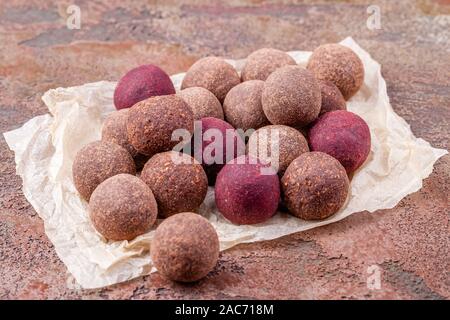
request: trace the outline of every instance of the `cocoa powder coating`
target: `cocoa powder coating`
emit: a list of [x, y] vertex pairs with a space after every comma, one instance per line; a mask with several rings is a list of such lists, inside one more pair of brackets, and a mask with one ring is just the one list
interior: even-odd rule
[[268, 125], [257, 130], [251, 135], [247, 145], [248, 149], [248, 154], [256, 157], [266, 163], [270, 163], [274, 168], [278, 168], [278, 174], [281, 177], [291, 162], [300, 155], [309, 151], [309, 149], [307, 141], [303, 134], [294, 128], [282, 125]]
[[127, 174], [118, 174], [103, 181], [93, 192], [89, 204], [89, 212], [91, 220], [96, 230], [107, 239], [116, 241], [127, 240], [131, 240], [138, 236], [147, 232], [156, 221], [157, 213], [157, 204], [153, 194], [149, 187], [140, 179], [135, 176]]
[[151, 247], [151, 258], [156, 268], [163, 276], [174, 281], [187, 282], [191, 282], [199, 280], [207, 275], [216, 265], [219, 255], [219, 241], [218, 236], [213, 226], [203, 217], [197, 214], [189, 212], [184, 212], [168, 218], [159, 225], [154, 236]]
[[184, 129], [188, 131], [192, 134], [194, 123], [194, 117], [191, 109], [184, 100], [175, 95], [168, 95], [163, 96], [153, 97], [140, 102], [135, 105], [130, 109], [127, 124], [127, 129], [128, 139], [131, 145], [139, 152], [145, 155], [151, 156], [159, 152], [167, 151], [171, 149], [180, 142], [172, 141], [172, 132], [177, 129]]
[[339, 110], [346, 110], [346, 102], [341, 92], [332, 82], [324, 80], [318, 80], [319, 85], [321, 89], [321, 95], [322, 99], [320, 115], [319, 116], [327, 112]]
[[141, 178], [152, 190], [158, 204], [158, 214], [162, 219], [181, 212], [192, 211], [196, 212], [206, 196], [208, 185], [207, 177], [201, 165], [192, 157], [183, 153], [172, 151], [155, 154], [145, 165], [141, 173]]
[[305, 220], [315, 220], [324, 219], [336, 213], [344, 204], [348, 195], [349, 185], [349, 180], [345, 170], [341, 164], [334, 158], [322, 152], [308, 152], [301, 155], [292, 162], [287, 169], [281, 181], [284, 202], [291, 214]]
[[270, 48], [263, 48], [253, 52], [248, 56], [245, 64], [242, 70], [241, 75], [242, 81], [257, 80], [261, 80], [265, 81], [269, 75], [277, 69], [284, 66], [289, 65], [296, 65], [295, 60], [286, 53], [282, 51], [276, 49]]
[[72, 165], [72, 172], [74, 184], [79, 193], [85, 200], [89, 200], [92, 193], [98, 185], [108, 178], [121, 173], [136, 174], [136, 169], [133, 159], [126, 149], [114, 143], [105, 141], [95, 141], [81, 148], [76, 155]]
[[249, 129], [257, 129], [265, 125], [269, 124], [269, 122], [263, 111], [261, 101], [261, 96], [264, 85], [264, 81], [258, 80], [251, 80], [239, 84], [231, 89], [226, 96], [224, 102], [223, 107], [226, 121], [228, 122], [237, 129], [242, 129], [245, 131]]
[[193, 112], [194, 116], [194, 120], [199, 120], [206, 117], [212, 117], [224, 120], [224, 116], [222, 106], [220, 102], [213, 93], [204, 88], [200, 87], [191, 87], [180, 91], [178, 94], [191, 108]]
[[306, 68], [311, 71], [317, 79], [330, 81], [337, 86], [346, 100], [353, 96], [358, 91], [362, 84], [364, 79], [364, 67], [360, 58], [349, 48], [339, 44], [324, 44], [315, 49], [310, 57]]
[[190, 87], [202, 87], [213, 93], [218, 99], [222, 103], [229, 90], [240, 83], [240, 78], [234, 67], [221, 58], [215, 57], [207, 57], [200, 59], [191, 66], [187, 72], [182, 82], [181, 88], [182, 90]]
[[317, 81], [311, 73], [299, 66], [286, 66], [278, 69], [269, 76], [265, 82], [261, 100], [264, 112], [269, 121], [273, 124], [281, 124], [291, 126], [306, 126], [317, 118], [321, 107], [321, 94], [319, 85]]
[[134, 159], [138, 154], [137, 150], [130, 144], [128, 140], [127, 129], [127, 121], [129, 113], [129, 109], [124, 109], [115, 111], [108, 115], [103, 124], [101, 134], [102, 140], [118, 144], [127, 150]]

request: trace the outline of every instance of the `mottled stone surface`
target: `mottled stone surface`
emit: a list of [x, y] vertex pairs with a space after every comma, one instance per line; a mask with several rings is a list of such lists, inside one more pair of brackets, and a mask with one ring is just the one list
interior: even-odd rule
[[[228, 5], [211, 4], [207, 1], [190, 1], [180, 6], [171, 0], [164, 5], [144, 4], [148, 1], [111, 1], [105, 2], [77, 1], [82, 11], [81, 30], [68, 30], [65, 23], [67, 6], [74, 1], [47, 2], [32, 0], [17, 0], [0, 2], [0, 132], [19, 127], [30, 118], [47, 112], [40, 98], [46, 90], [61, 86], [66, 87], [99, 80], [118, 80], [130, 67], [148, 63], [160, 65], [169, 74], [185, 71], [198, 58], [209, 55], [243, 58], [258, 48], [273, 47], [283, 50], [312, 50], [320, 44], [339, 41], [350, 35], [381, 64], [392, 106], [410, 125], [415, 135], [429, 141], [434, 146], [449, 149], [450, 123], [449, 56], [450, 44], [450, 6], [446, 0], [390, 1], [357, 0], [291, 4], [287, 1], [282, 5], [267, 1], [233, 1]], [[68, 286], [73, 280], [45, 235], [42, 221], [22, 195], [21, 180], [15, 173], [13, 154], [0, 136], [0, 298], [9, 299], [83, 298], [102, 299], [256, 298], [373, 299], [386, 298], [423, 299], [450, 299], [449, 262], [449, 230], [450, 156], [440, 159], [421, 190], [403, 199], [395, 208], [374, 213], [363, 212], [331, 225], [265, 242], [240, 245], [221, 254], [218, 265], [208, 277], [193, 285], [186, 285], [170, 282], [157, 273], [98, 290], [83, 290]], [[381, 11], [381, 30], [369, 30], [366, 26], [368, 5], [378, 4]], [[367, 287], [368, 268], [377, 265], [381, 276], [381, 288], [373, 290]]]

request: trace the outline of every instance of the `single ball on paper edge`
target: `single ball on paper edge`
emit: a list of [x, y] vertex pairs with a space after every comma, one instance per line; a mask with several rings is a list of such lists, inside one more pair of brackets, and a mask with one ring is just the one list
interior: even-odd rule
[[192, 135], [194, 124], [194, 119], [192, 110], [186, 102], [176, 95], [167, 95], [165, 96], [152, 97], [136, 104], [130, 109], [127, 124], [128, 141], [137, 151], [147, 156], [151, 156], [157, 153], [170, 150], [180, 142], [172, 139], [173, 132], [178, 129], [183, 129]]
[[200, 87], [191, 87], [180, 91], [176, 94], [179, 96], [190, 106], [193, 112], [194, 116], [194, 120], [199, 120], [206, 117], [213, 117], [224, 120], [224, 116], [222, 106], [220, 102], [213, 93], [204, 88]]
[[204, 200], [208, 189], [208, 182], [207, 177], [201, 165], [192, 157], [186, 154], [174, 151], [159, 153], [150, 158], [144, 167], [141, 173], [141, 178], [151, 189], [156, 199], [158, 206], [158, 213], [160, 218], [166, 218], [177, 213], [197, 211]]
[[351, 48], [338, 44], [324, 44], [315, 49], [310, 57], [306, 68], [313, 73], [317, 79], [330, 81], [337, 86], [346, 100], [352, 97], [361, 87], [364, 79], [364, 67], [361, 60]]
[[346, 170], [348, 174], [352, 173], [358, 169], [366, 160], [370, 152], [371, 142], [370, 131], [366, 122], [360, 116], [348, 111], [341, 110], [326, 113], [318, 119], [310, 129], [308, 136], [310, 147], [312, 151], [320, 151], [329, 154], [338, 160]]
[[284, 204], [292, 215], [305, 220], [318, 220], [328, 218], [337, 212], [345, 203], [349, 190], [349, 179], [343, 166], [334, 158], [322, 152], [308, 152], [301, 155], [290, 164], [281, 180], [282, 189]]
[[299, 66], [286, 66], [276, 70], [266, 80], [262, 94], [262, 105], [265, 115], [272, 124], [280, 124], [295, 127], [301, 127], [307, 125], [316, 119], [319, 114], [321, 106], [321, 91], [318, 82], [310, 72]]
[[309, 151], [308, 142], [301, 132], [291, 127], [282, 125], [268, 125], [257, 130], [251, 135], [247, 145], [248, 154], [253, 156], [259, 159], [265, 163], [271, 164], [273, 168], [278, 168], [277, 172], [281, 177], [291, 162], [300, 155]]
[[[214, 185], [219, 172], [227, 162], [245, 153], [245, 143], [241, 136], [236, 132], [235, 128], [225, 121], [212, 117], [208, 117], [196, 122], [196, 126], [192, 140], [192, 147], [191, 151], [196, 160], [201, 163], [208, 177], [208, 181], [210, 185]], [[232, 142], [227, 143], [228, 139], [232, 139]], [[232, 145], [232, 148], [227, 148]]]
[[136, 174], [135, 164], [132, 157], [126, 149], [114, 143], [103, 141], [95, 141], [85, 146], [78, 151], [73, 162], [72, 167], [73, 182], [77, 190], [85, 200], [89, 200], [92, 193], [98, 185], [108, 178], [121, 173]]
[[189, 212], [183, 212], [165, 219], [157, 228], [151, 246], [151, 258], [157, 270], [165, 277], [173, 281], [186, 282], [193, 282], [203, 278], [216, 266], [219, 255], [219, 241], [218, 236], [214, 228], [207, 219], [197, 214]]
[[227, 163], [219, 173], [217, 179], [215, 187], [215, 198], [217, 207], [224, 217], [235, 224], [255, 224], [263, 222], [271, 218], [276, 212], [280, 199], [280, 186], [279, 179], [274, 169], [268, 165], [262, 163], [256, 158], [249, 156], [241, 156]]
[[118, 174], [102, 182], [93, 192], [89, 204], [89, 212], [91, 220], [96, 230], [107, 239], [116, 241], [127, 240], [131, 240], [138, 236], [148, 232], [152, 225], [155, 223], [157, 215], [157, 204], [154, 196], [150, 188], [140, 179], [135, 176], [127, 174]]
[[265, 81], [269, 75], [277, 69], [284, 66], [289, 65], [296, 65], [295, 60], [285, 52], [276, 49], [270, 48], [262, 48], [251, 53], [247, 58], [242, 70], [241, 75], [242, 81], [256, 80], [260, 80]]
[[269, 122], [263, 111], [261, 101], [261, 96], [264, 85], [264, 82], [260, 80], [250, 80], [239, 84], [231, 89], [226, 96], [224, 101], [223, 108], [226, 120], [237, 129], [241, 129], [245, 131], [249, 129], [256, 129], [269, 124]]
[[240, 78], [235, 68], [223, 59], [216, 57], [206, 57], [201, 59], [200, 59], [191, 66], [186, 73], [181, 85], [181, 89], [183, 90], [190, 87], [202, 87], [213, 93], [222, 104], [228, 91], [235, 86], [240, 83]]
[[129, 108], [138, 102], [154, 96], [159, 96], [164, 95], [175, 94], [175, 89], [170, 78], [163, 70], [156, 66], [151, 64], [142, 65], [127, 72], [119, 81], [114, 92], [114, 104], [117, 109]]

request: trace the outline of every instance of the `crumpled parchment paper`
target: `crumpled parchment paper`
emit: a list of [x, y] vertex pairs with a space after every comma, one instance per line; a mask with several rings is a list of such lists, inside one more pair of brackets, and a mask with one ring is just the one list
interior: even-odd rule
[[[15, 153], [16, 170], [23, 180], [24, 195], [44, 221], [46, 234], [54, 245], [56, 252], [81, 287], [86, 288], [96, 288], [128, 280], [153, 271], [149, 253], [154, 230], [131, 241], [108, 242], [96, 232], [90, 222], [87, 211], [87, 203], [80, 198], [72, 182], [71, 166], [76, 152], [87, 143], [100, 139], [101, 126], [105, 116], [114, 110], [113, 94], [116, 83], [102, 81], [69, 88], [59, 88], [46, 92], [42, 98], [51, 113], [33, 118], [18, 129], [4, 133], [8, 145]], [[360, 90], [347, 104], [348, 110], [357, 113], [368, 123], [371, 132], [372, 144], [370, 155], [363, 167], [353, 176], [349, 198], [344, 208], [328, 219], [316, 222], [307, 222], [280, 212], [266, 223], [249, 226], [236, 226], [225, 220], [217, 211], [214, 204], [214, 192], [211, 187], [200, 211], [214, 226], [218, 232], [222, 251], [240, 243], [268, 240], [338, 221], [356, 212], [393, 208], [404, 196], [421, 189], [423, 179], [432, 172], [435, 161], [445, 154], [446, 150], [432, 148], [429, 143], [413, 135], [408, 124], [392, 110], [387, 93], [385, 81], [381, 75], [379, 64], [350, 37], [340, 43], [353, 49], [363, 61], [365, 69], [364, 84]], [[301, 65], [305, 66], [310, 52], [295, 51], [288, 53]], [[179, 89], [184, 73], [172, 76], [175, 87]], [[228, 60], [239, 70], [243, 61]]]

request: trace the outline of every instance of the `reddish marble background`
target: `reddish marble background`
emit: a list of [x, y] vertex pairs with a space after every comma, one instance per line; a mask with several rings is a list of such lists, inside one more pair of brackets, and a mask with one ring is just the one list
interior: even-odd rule
[[[177, 1], [54, 1], [16, 0], [0, 2], [0, 132], [19, 127], [30, 118], [47, 112], [39, 97], [48, 89], [60, 86], [70, 86], [100, 80], [116, 80], [129, 68], [148, 62], [159, 64], [170, 74], [184, 71], [199, 57], [213, 54], [241, 59], [257, 48], [269, 46], [285, 50], [303, 49], [311, 50], [321, 43], [339, 41], [350, 35], [380, 62], [394, 110], [408, 121], [415, 135], [431, 142], [434, 146], [449, 149], [450, 125], [450, 0], [390, 1], [284, 1], [284, 5], [273, 1], [230, 1], [226, 3], [206, 1], [188, 1], [182, 4]], [[121, 284], [97, 290], [70, 289], [67, 285], [71, 278], [44, 233], [42, 222], [21, 193], [21, 179], [15, 175], [13, 156], [2, 136], [0, 142], [0, 299], [52, 299], [56, 298], [125, 299], [229, 298], [332, 299], [448, 299], [450, 295], [450, 227], [449, 223], [450, 157], [446, 156], [438, 161], [433, 172], [420, 191], [407, 197], [391, 210], [384, 210], [373, 214], [360, 213], [332, 225], [266, 242], [238, 246], [221, 254], [219, 265], [207, 278], [195, 284], [187, 285], [171, 283], [156, 273]], [[66, 27], [67, 7], [74, 3], [81, 7], [81, 30], [70, 30]], [[367, 6], [377, 4], [381, 10], [381, 30], [369, 30], [366, 26]], [[381, 272], [381, 288], [373, 291], [367, 287], [367, 267], [376, 264]]]

